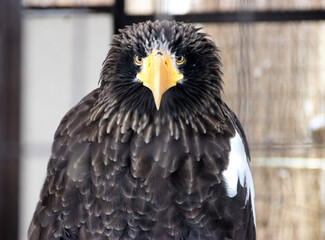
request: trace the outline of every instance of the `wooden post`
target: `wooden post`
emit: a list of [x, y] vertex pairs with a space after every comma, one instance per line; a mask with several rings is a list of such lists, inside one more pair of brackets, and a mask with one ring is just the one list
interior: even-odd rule
[[19, 157], [19, 113], [20, 91], [20, 13], [20, 0], [11, 0], [9, 1], [0, 1], [0, 235], [2, 240], [13, 240], [17, 239], [18, 225], [18, 189]]

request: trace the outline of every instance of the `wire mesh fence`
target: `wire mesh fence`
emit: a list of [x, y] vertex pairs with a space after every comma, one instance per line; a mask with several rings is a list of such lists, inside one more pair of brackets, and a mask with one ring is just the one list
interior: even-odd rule
[[[325, 22], [320, 22], [282, 23], [224, 24], [204, 24], [205, 30], [221, 49], [225, 85], [224, 94], [226, 101], [236, 113], [244, 126], [250, 144], [253, 161], [252, 166], [255, 185], [258, 239], [322, 239], [322, 225], [324, 221], [324, 186], [325, 120], [325, 83], [324, 78], [325, 54]], [[317, 161], [316, 165], [305, 164], [312, 160]], [[285, 159], [289, 159], [290, 164], [286, 163]]]

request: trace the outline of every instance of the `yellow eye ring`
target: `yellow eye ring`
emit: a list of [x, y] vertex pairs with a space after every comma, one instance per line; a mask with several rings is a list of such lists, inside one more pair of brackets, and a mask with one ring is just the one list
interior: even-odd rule
[[185, 62], [185, 58], [183, 55], [179, 57], [176, 57], [176, 64], [179, 65], [183, 64]]
[[139, 66], [142, 65], [143, 61], [143, 58], [142, 58], [137, 55], [135, 55], [134, 59], [134, 63]]

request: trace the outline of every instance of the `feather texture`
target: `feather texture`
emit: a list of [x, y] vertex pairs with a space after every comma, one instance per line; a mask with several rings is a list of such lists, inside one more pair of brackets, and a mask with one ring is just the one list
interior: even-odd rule
[[[28, 234], [30, 240], [47, 239], [242, 239], [255, 239], [255, 229], [253, 211], [251, 187], [243, 183], [241, 174], [232, 174], [231, 141], [235, 136], [241, 138], [245, 155], [249, 158], [249, 151], [244, 133], [235, 115], [220, 98], [221, 84], [218, 51], [214, 44], [194, 27], [174, 22], [148, 22], [137, 25], [130, 26], [114, 37], [110, 52], [104, 63], [100, 87], [89, 94], [67, 113], [61, 122], [55, 134], [47, 175]], [[150, 91], [133, 80], [138, 67], [129, 63], [133, 53], [148, 54], [156, 46], [166, 48], [171, 55], [181, 51], [188, 52], [187, 65], [182, 68], [185, 79], [183, 83], [167, 91], [162, 100], [160, 111], [156, 111]], [[239, 176], [239, 183], [231, 186], [236, 188], [236, 194], [229, 195], [229, 173], [233, 177]], [[207, 56], [200, 64], [197, 59], [200, 54]], [[204, 65], [205, 60], [212, 61], [211, 65]], [[195, 62], [197, 70], [192, 69]]]

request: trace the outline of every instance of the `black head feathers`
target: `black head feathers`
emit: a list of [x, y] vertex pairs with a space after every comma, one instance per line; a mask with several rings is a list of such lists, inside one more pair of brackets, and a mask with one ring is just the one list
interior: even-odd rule
[[184, 64], [178, 67], [179, 71], [185, 77], [174, 86], [164, 93], [161, 104], [161, 111], [176, 112], [182, 109], [182, 112], [186, 112], [186, 109], [192, 112], [201, 109], [208, 108], [210, 103], [220, 98], [220, 93], [222, 89], [221, 70], [220, 71], [221, 63], [218, 49], [205, 33], [200, 32], [200, 28], [190, 24], [185, 24], [173, 21], [147, 21], [126, 27], [113, 37], [111, 48], [104, 63], [100, 82], [102, 88], [107, 88], [107, 94], [113, 95], [120, 104], [133, 108], [140, 107], [143, 111], [148, 112], [154, 111], [155, 107], [151, 92], [142, 83], [138, 81], [136, 77], [141, 69], [134, 62], [135, 55], [141, 59], [147, 57], [155, 50], [159, 49], [164, 51], [170, 56], [177, 59], [184, 56]]

